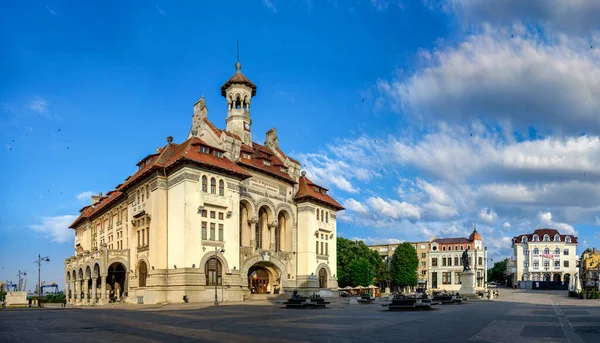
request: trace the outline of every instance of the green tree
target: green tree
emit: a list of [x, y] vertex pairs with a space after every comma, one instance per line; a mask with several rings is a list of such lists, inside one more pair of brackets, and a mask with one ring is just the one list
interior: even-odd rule
[[339, 237], [337, 239], [337, 271], [338, 285], [341, 287], [349, 286], [353, 287], [358, 285], [367, 286], [373, 283], [379, 283], [384, 275], [382, 273], [385, 269], [385, 265], [377, 252], [370, 248], [361, 241], [355, 241]]
[[493, 282], [504, 283], [504, 273], [506, 269], [506, 262], [507, 261], [503, 260], [499, 262], [495, 262], [493, 267], [488, 269], [488, 282], [495, 281]]
[[409, 243], [406, 242], [399, 245], [394, 251], [392, 258], [390, 271], [392, 280], [395, 286], [403, 288], [410, 286], [416, 286], [418, 281], [418, 265], [419, 261], [416, 249]]

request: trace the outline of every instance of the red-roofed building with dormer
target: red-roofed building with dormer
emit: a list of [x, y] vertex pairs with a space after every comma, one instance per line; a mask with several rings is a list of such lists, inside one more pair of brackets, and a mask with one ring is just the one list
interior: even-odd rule
[[248, 297], [260, 297], [264, 294], [279, 294], [297, 289], [301, 293], [335, 294], [337, 290], [336, 270], [336, 213], [344, 208], [329, 194], [327, 189], [311, 181], [301, 169], [300, 163], [282, 152], [275, 127], [268, 131], [263, 144], [254, 142], [251, 126], [250, 106], [258, 88], [241, 71], [241, 64], [237, 61], [235, 74], [221, 87], [221, 94], [226, 100], [225, 129], [220, 129], [210, 121], [204, 97], [194, 104], [191, 129], [185, 142], [175, 143], [172, 137], [167, 137], [167, 144], [139, 160], [136, 172], [105, 195], [92, 196], [92, 204], [81, 209], [79, 217], [69, 227], [75, 231], [75, 255], [64, 260], [68, 302], [72, 304], [105, 304], [112, 301], [164, 303], [215, 301], [214, 288], [223, 288], [218, 294], [218, 300], [238, 301]]

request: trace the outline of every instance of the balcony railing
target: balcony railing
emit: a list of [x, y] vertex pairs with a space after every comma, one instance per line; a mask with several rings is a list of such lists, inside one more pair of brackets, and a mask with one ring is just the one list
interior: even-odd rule
[[204, 204], [207, 204], [218, 207], [225, 208], [229, 207], [229, 202], [227, 197], [214, 194], [210, 194], [204, 193], [203, 196], [203, 200]]
[[134, 217], [136, 217], [144, 213], [145, 213], [146, 207], [146, 203], [144, 202], [138, 203], [134, 202], [132, 208], [133, 206], [133, 208], [132, 212]]

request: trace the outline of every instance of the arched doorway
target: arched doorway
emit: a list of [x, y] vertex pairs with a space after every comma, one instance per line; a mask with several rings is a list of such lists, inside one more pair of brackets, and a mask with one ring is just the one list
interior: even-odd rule
[[217, 286], [222, 285], [222, 264], [217, 258], [213, 257], [207, 261], [205, 265], [206, 285], [209, 286]]
[[561, 275], [559, 274], [554, 274], [553, 277], [553, 281], [556, 282], [561, 282]]
[[146, 263], [143, 260], [139, 262], [138, 269], [138, 287], [146, 287], [147, 271], [147, 267]]
[[569, 285], [570, 283], [570, 277], [571, 277], [569, 273], [568, 273], [564, 275], [564, 283], [565, 285]]
[[269, 271], [265, 268], [261, 266], [254, 266], [249, 269], [248, 276], [248, 286], [252, 294], [267, 294], [271, 290], [270, 283], [270, 276]]
[[327, 288], [327, 270], [326, 272], [325, 268], [321, 268], [318, 273], [319, 283], [319, 288]]
[[549, 274], [545, 274], [544, 277], [544, 281], [549, 282], [551, 281], [551, 275]]
[[106, 280], [107, 285], [108, 299], [112, 302], [121, 300], [124, 292], [126, 291], [126, 280], [127, 272], [124, 265], [119, 262], [114, 262], [108, 267], [107, 282]]

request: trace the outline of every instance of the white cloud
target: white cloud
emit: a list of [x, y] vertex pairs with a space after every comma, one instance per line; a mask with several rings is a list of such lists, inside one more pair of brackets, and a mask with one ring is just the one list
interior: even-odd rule
[[368, 215], [370, 211], [368, 207], [361, 203], [351, 198], [343, 202], [344, 206], [346, 209], [357, 213], [363, 215]]
[[272, 0], [262, 0], [262, 4], [268, 9], [274, 12], [275, 13], [277, 12], [277, 8], [274, 1]]
[[506, 229], [510, 229], [511, 227], [511, 226], [510, 222], [507, 221], [503, 223], [503, 228]]
[[576, 34], [588, 34], [600, 28], [597, 18], [600, 16], [600, 2], [585, 0], [496, 0], [492, 1], [486, 0], [443, 0], [446, 9], [455, 12], [463, 21], [471, 23], [487, 22], [497, 25], [505, 25], [524, 20], [530, 22], [537, 23], [553, 31], [561, 31]]
[[597, 110], [600, 106], [600, 97], [595, 96], [600, 92], [600, 51], [590, 48], [589, 42], [581, 39], [560, 37], [554, 40], [548, 38], [544, 41], [540, 40], [537, 33], [525, 31], [522, 35], [511, 37], [515, 29], [498, 29], [485, 26], [484, 32], [468, 36], [465, 41], [457, 46], [442, 46], [420, 54], [423, 67], [406, 77], [378, 81], [378, 88], [383, 97], [393, 109], [417, 118], [459, 122], [472, 119], [481, 118], [485, 123], [509, 120], [517, 129], [525, 130], [534, 122], [538, 130], [561, 130], [577, 133], [583, 131], [600, 132], [600, 122], [597, 118]]
[[385, 216], [394, 219], [407, 219], [412, 221], [417, 220], [421, 217], [420, 208], [417, 206], [404, 202], [400, 202], [396, 200], [391, 200], [387, 201], [379, 197], [368, 197], [367, 202], [372, 209]]
[[76, 195], [76, 198], [80, 201], [88, 201], [90, 200], [93, 193], [92, 191], [85, 191]]
[[494, 209], [486, 208], [482, 208], [479, 213], [479, 219], [486, 223], [491, 225], [495, 223], [498, 218], [498, 215], [492, 210]]
[[354, 186], [350, 181], [354, 179], [364, 181], [370, 178], [368, 171], [360, 167], [354, 168], [344, 161], [331, 159], [324, 154], [303, 154], [295, 154], [299, 160], [303, 162], [304, 168], [307, 172], [307, 177], [312, 181], [322, 186], [327, 187], [333, 186], [348, 193], [356, 193], [361, 192], [359, 188]]
[[73, 231], [67, 227], [78, 217], [74, 215], [61, 215], [63, 216], [45, 217], [41, 217], [41, 224], [31, 225], [29, 228], [37, 232], [44, 234], [45, 237], [50, 239], [54, 242], [61, 243], [67, 242], [73, 239], [74, 235]]
[[538, 220], [542, 226], [546, 226], [557, 229], [561, 234], [566, 234], [577, 235], [577, 233], [574, 228], [574, 227], [566, 223], [557, 222], [553, 221], [552, 212], [538, 212]]
[[155, 6], [157, 7], [155, 7], [157, 11], [158, 11], [160, 15], [165, 16], [167, 16], [167, 13], [161, 8], [157, 5]]
[[48, 105], [46, 100], [40, 97], [36, 96], [26, 105], [27, 108], [33, 111], [38, 113], [43, 114], [47, 112], [47, 107]]

